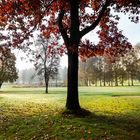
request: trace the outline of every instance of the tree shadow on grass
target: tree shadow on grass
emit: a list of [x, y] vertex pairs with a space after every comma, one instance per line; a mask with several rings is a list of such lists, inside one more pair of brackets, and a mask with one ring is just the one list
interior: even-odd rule
[[140, 94], [138, 93], [139, 94], [135, 93], [136, 94], [131, 93], [133, 94], [121, 94], [115, 95], [117, 94], [112, 95], [112, 97], [136, 97], [140, 98]]
[[73, 115], [75, 117], [81, 117], [82, 118], [87, 116], [91, 116], [91, 112], [88, 110], [82, 108], [78, 110], [73, 110], [65, 109], [62, 113], [63, 116], [65, 117], [71, 115]]
[[83, 125], [83, 127], [88, 125], [89, 129], [95, 128], [102, 131], [107, 131], [111, 134], [119, 138], [116, 139], [115, 137], [115, 140], [140, 140], [140, 119], [139, 117], [134, 115], [133, 116], [129, 115], [135, 113], [133, 112], [128, 112], [128, 114], [124, 114], [114, 115], [116, 114], [104, 115], [98, 114], [98, 115], [93, 112], [87, 111], [89, 110], [82, 109], [77, 111], [73, 111], [65, 110], [62, 114], [65, 118], [69, 118], [69, 119], [73, 120], [73, 123], [79, 123]]
[[[37, 115], [38, 114], [31, 116], [26, 116], [19, 112], [16, 113], [18, 117], [8, 118], [3, 118], [7, 121], [3, 123], [3, 127], [1, 130], [12, 134], [9, 135], [14, 135], [10, 131], [11, 127], [9, 126], [14, 126], [16, 130], [20, 127], [20, 133], [23, 134], [23, 132], [27, 129], [31, 128], [33, 129], [37, 129], [35, 133], [33, 133], [39, 136], [37, 137], [41, 137], [39, 134], [41, 133], [42, 135], [46, 133], [50, 128], [51, 125], [52, 132], [56, 133], [62, 132], [62, 134], [68, 133], [68, 135], [72, 135], [70, 134], [75, 132], [71, 129], [68, 128], [72, 126], [72, 128], [76, 127], [76, 132], [81, 134], [81, 130], [93, 130], [96, 135], [99, 139], [95, 139], [98, 140], [104, 140], [102, 139], [109, 140], [140, 140], [140, 133], [139, 135], [140, 129], [140, 119], [137, 120], [133, 117], [128, 116], [127, 114], [118, 116], [112, 116], [114, 115], [109, 116], [105, 115], [98, 115], [93, 112], [83, 109], [82, 109], [75, 112], [74, 112], [67, 110], [61, 115], [60, 114], [48, 117], [48, 116], [41, 114], [41, 116]], [[104, 135], [106, 135], [113, 138], [108, 139], [102, 138], [100, 137]], [[41, 132], [37, 134], [38, 130], [38, 125], [41, 129]], [[27, 133], [30, 133], [30, 130], [28, 130]], [[65, 131], [68, 129], [70, 131]], [[61, 137], [61, 133], [59, 134]], [[72, 114], [75, 113], [74, 115]]]
[[118, 94], [113, 93], [109, 93], [105, 92], [106, 93], [92, 93], [88, 94], [90, 93], [86, 94], [86, 92], [84, 95], [84, 93], [79, 96], [83, 97], [81, 96], [88, 96], [86, 97], [91, 96], [102, 96], [106, 97], [104, 96], [108, 97], [106, 96], [111, 97], [126, 97], [124, 96], [129, 97], [137, 97], [135, 96], [140, 97], [140, 93], [130, 93], [132, 94], [128, 93], [119, 93], [121, 94], [117, 93]]
[[56, 95], [61, 94], [62, 94], [62, 95], [66, 93], [65, 91], [49, 91], [49, 93], [45, 93], [45, 90], [30, 90], [27, 89], [23, 90], [6, 90], [0, 91], [0, 94], [47, 94], [45, 95], [58, 94]]
[[112, 96], [113, 94], [114, 93], [110, 93], [104, 92], [106, 93], [99, 93], [101, 92], [97, 93], [92, 93], [88, 94], [90, 93], [87, 94], [83, 92], [80, 96], [82, 97], [83, 96], [88, 96], [86, 97], [91, 96]]
[[[90, 118], [89, 116], [90, 120], [89, 122], [88, 120], [88, 123], [93, 124], [95, 121], [98, 125], [103, 124], [103, 126], [107, 126], [106, 128], [110, 129], [108, 130], [110, 131], [114, 131], [114, 136], [116, 132], [117, 133], [119, 133], [115, 131], [119, 131], [120, 135], [128, 135], [127, 137], [132, 138], [130, 139], [140, 140], [140, 119], [135, 120], [137, 119], [131, 117], [126, 114], [127, 115], [113, 116], [97, 115], [93, 113], [92, 114]], [[84, 121], [87, 122], [87, 119], [82, 120]], [[125, 132], [126, 134], [123, 133]]]
[[43, 94], [45, 92], [42, 90], [31, 90], [33, 91], [29, 90], [27, 90], [23, 91], [25, 90], [21, 91], [23, 90], [20, 91], [16, 90], [18, 91], [6, 90], [4, 91], [0, 91], [0, 94]]

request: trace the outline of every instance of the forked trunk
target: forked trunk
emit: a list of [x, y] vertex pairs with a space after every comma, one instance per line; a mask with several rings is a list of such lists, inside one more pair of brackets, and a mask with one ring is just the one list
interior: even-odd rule
[[70, 25], [71, 23], [70, 30], [70, 37], [67, 33], [63, 25], [63, 22], [62, 22], [65, 12], [65, 10], [61, 10], [59, 14], [58, 22], [60, 31], [64, 40], [66, 46], [68, 50], [68, 86], [67, 93], [66, 108], [70, 110], [76, 110], [80, 109], [78, 94], [78, 48], [82, 35], [80, 35], [79, 26], [80, 28], [79, 15], [79, 1], [75, 0], [71, 0], [70, 2], [69, 0], [70, 8]]
[[76, 110], [80, 109], [78, 94], [78, 53], [76, 52], [68, 52], [68, 82], [67, 97], [66, 104], [66, 108], [70, 110]]

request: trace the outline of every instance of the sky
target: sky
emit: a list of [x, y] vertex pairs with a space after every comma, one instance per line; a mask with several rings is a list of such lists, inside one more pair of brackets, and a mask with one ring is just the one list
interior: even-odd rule
[[[119, 23], [118, 28], [123, 31], [123, 35], [125, 35], [132, 44], [133, 45], [137, 45], [135, 44], [140, 43], [140, 22], [136, 24], [132, 22], [130, 20], [129, 21], [127, 16], [126, 16], [121, 15], [121, 18]], [[15, 52], [17, 59], [16, 66], [18, 70], [27, 69], [33, 67], [33, 66], [34, 65], [29, 62], [26, 61], [28, 60], [21, 60], [20, 57], [21, 55], [26, 56], [22, 53], [20, 52], [22, 51], [16, 51], [16, 54]], [[92, 40], [93, 37], [93, 42], [96, 42], [94, 43], [98, 42], [98, 39], [96, 34], [94, 33], [96, 32], [92, 32], [88, 33], [85, 37], [86, 38], [90, 38]], [[63, 56], [61, 59], [60, 65], [63, 67], [67, 66], [67, 56]]]
[[123, 31], [123, 33], [128, 39], [132, 44], [132, 45], [136, 45], [139, 41], [140, 44], [140, 22], [136, 24], [137, 23], [134, 23], [127, 19], [129, 18], [126, 16], [121, 16], [121, 22], [120, 22], [118, 27]]

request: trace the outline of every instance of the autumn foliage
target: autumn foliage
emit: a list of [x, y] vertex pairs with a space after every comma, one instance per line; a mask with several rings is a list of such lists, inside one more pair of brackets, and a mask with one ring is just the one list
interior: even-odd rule
[[[2, 0], [0, 6], [0, 25], [5, 27], [8, 32], [9, 32], [7, 37], [8, 43], [4, 45], [9, 45], [17, 47], [21, 47], [22, 42], [24, 44], [25, 39], [29, 40], [29, 38], [34, 34], [32, 34], [35, 29], [40, 30], [40, 33], [47, 38], [52, 34], [60, 34], [60, 31], [58, 27], [58, 15], [60, 11], [64, 11], [63, 20], [62, 18], [63, 29], [69, 38], [70, 32], [71, 20], [70, 13], [71, 3], [73, 3], [73, 0], [69, 0], [65, 1], [61, 0]], [[79, 51], [79, 55], [84, 59], [88, 57], [99, 55], [112, 56], [119, 54], [131, 48], [131, 44], [127, 40], [117, 28], [117, 24], [119, 20], [119, 16], [115, 13], [111, 12], [112, 11], [125, 13], [129, 12], [129, 16], [130, 20], [134, 22], [138, 22], [139, 18], [139, 1], [135, 0], [112, 0], [114, 1], [108, 0], [81, 0], [77, 1], [79, 8], [79, 33], [81, 37], [87, 33], [86, 29], [94, 23], [99, 22], [97, 23], [100, 27], [98, 33], [100, 40], [98, 45], [89, 42], [86, 45], [86, 41], [81, 40], [81, 45]], [[64, 44], [68, 47], [67, 43]], [[1, 38], [5, 38], [2, 35]], [[91, 11], [93, 12], [88, 12], [88, 10]], [[103, 17], [98, 17], [101, 15]], [[10, 38], [12, 34], [12, 39]], [[117, 53], [115, 51], [113, 50], [117, 50]], [[98, 25], [93, 25], [96, 26]]]

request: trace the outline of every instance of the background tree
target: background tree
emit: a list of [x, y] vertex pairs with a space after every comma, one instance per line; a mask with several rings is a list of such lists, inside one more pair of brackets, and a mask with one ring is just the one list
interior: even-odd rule
[[80, 80], [79, 84], [80, 83], [83, 85], [88, 86], [89, 82], [89, 75], [88, 71], [89, 73], [88, 69], [89, 71], [88, 67], [89, 69], [88, 61], [89, 63], [88, 59], [87, 62], [81, 63], [83, 62], [80, 63], [79, 68], [79, 82]]
[[106, 68], [107, 66], [106, 73], [106, 80], [109, 86], [113, 86], [113, 79], [114, 81], [113, 76], [113, 67], [112, 63], [106, 62]]
[[[57, 73], [58, 75], [58, 70], [60, 61], [60, 57], [58, 52], [59, 50], [59, 48], [56, 48], [52, 47], [52, 43], [53, 43], [55, 42], [51, 40], [55, 38], [48, 39], [42, 38], [44, 37], [39, 37], [35, 44], [36, 48], [31, 52], [34, 54], [34, 58], [31, 60], [35, 62], [35, 68], [37, 75], [41, 76], [43, 75], [45, 83], [46, 88], [45, 92], [48, 93], [48, 88], [49, 80], [50, 78], [55, 79], [56, 79]], [[58, 45], [57, 43], [55, 44]], [[56, 46], [58, 47], [60, 46]]]
[[[66, 107], [71, 110], [75, 110], [80, 109], [79, 101], [78, 96], [78, 55], [80, 55], [83, 60], [88, 57], [99, 55], [104, 55], [114, 62], [114, 57], [127, 51], [131, 48], [131, 44], [127, 40], [127, 38], [123, 36], [121, 31], [118, 30], [117, 25], [119, 18], [118, 13], [122, 12], [123, 14], [129, 13], [130, 15], [129, 17], [131, 21], [136, 22], [139, 20], [138, 15], [140, 12], [140, 2], [136, 0], [88, 0], [51, 0], [15, 0], [17, 1], [9, 0], [2, 0], [0, 3], [0, 16], [6, 18], [6, 24], [7, 30], [10, 30], [8, 36], [10, 40], [12, 35], [13, 37], [11, 41], [9, 41], [9, 45], [20, 47], [23, 46], [21, 43], [27, 45], [27, 41], [24, 39], [29, 40], [29, 35], [31, 36], [33, 31], [37, 28], [41, 31], [43, 35], [49, 37], [52, 33], [57, 34], [61, 33], [64, 43], [67, 49], [68, 59], [68, 85], [67, 96]], [[98, 32], [100, 40], [98, 46], [90, 42], [83, 42], [82, 37], [88, 33], [96, 28], [97, 26], [101, 26], [100, 27]]]
[[124, 82], [127, 78], [127, 73], [124, 65], [122, 63], [119, 70], [119, 75], [120, 83], [123, 87], [124, 86]]
[[1, 49], [0, 54], [0, 89], [1, 87], [3, 82], [14, 82], [18, 77], [17, 71], [16, 70], [15, 63], [16, 59], [14, 54], [12, 53], [11, 53], [10, 49], [6, 48], [2, 48], [4, 49]]
[[137, 70], [135, 78], [140, 81], [140, 43], [137, 43], [134, 47], [135, 53], [136, 59], [137, 57], [136, 63], [137, 61]]
[[100, 84], [100, 86], [102, 86], [102, 82], [103, 78], [102, 80], [103, 76], [103, 58], [99, 57], [95, 57], [97, 58], [89, 58], [88, 61], [87, 59], [85, 64], [81, 64], [86, 68], [84, 70], [86, 74], [85, 76], [87, 80], [87, 84], [86, 83], [87, 87], [89, 85], [88, 83], [92, 83], [93, 80], [96, 85], [97, 85], [98, 80]]

